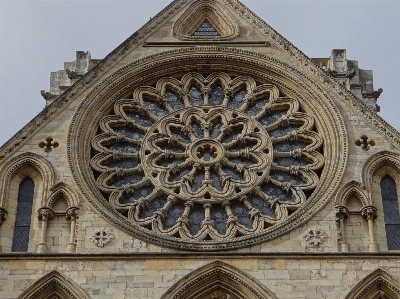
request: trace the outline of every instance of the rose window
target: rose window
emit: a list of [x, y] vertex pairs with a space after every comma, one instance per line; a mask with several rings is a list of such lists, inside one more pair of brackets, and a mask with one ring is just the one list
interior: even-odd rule
[[250, 77], [237, 77], [233, 79], [223, 73], [214, 73], [206, 78], [196, 73], [191, 73], [179, 78], [162, 78], [153, 86], [139, 87], [129, 95], [115, 103], [113, 112], [101, 120], [99, 133], [92, 141], [93, 154], [91, 164], [98, 188], [111, 206], [131, 222], [155, 233], [169, 236], [178, 239], [207, 242], [238, 238], [264, 231], [286, 219], [304, 204], [317, 186], [324, 161], [322, 153], [322, 137], [314, 130], [314, 118], [301, 110], [298, 100], [281, 96], [277, 87], [269, 84], [259, 85]]

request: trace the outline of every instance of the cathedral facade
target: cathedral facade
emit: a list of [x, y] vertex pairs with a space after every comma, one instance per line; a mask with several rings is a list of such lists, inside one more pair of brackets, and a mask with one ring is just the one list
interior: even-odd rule
[[346, 59], [346, 50], [334, 49], [328, 58], [309, 58], [237, 0], [175, 0], [102, 60], [92, 59], [89, 52], [77, 52], [75, 61], [65, 63], [63, 70], [51, 74], [50, 91], [42, 91], [47, 107], [0, 148], [0, 298], [182, 299], [379, 298], [400, 298], [400, 134], [380, 117], [377, 101], [383, 90], [373, 88], [372, 71], [360, 69], [357, 61]]

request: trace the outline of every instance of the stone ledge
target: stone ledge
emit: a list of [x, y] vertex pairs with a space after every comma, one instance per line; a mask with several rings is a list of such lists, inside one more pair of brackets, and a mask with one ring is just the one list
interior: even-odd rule
[[319, 253], [297, 252], [287, 253], [289, 252], [275, 253], [259, 253], [249, 252], [245, 253], [208, 252], [203, 253], [193, 252], [179, 252], [173, 253], [169, 252], [164, 253], [160, 252], [142, 253], [119, 253], [81, 254], [83, 253], [73, 254], [64, 253], [56, 254], [19, 253], [6, 253], [0, 254], [0, 261], [5, 260], [75, 260], [79, 259], [90, 260], [112, 260], [147, 259], [180, 259], [184, 258], [197, 259], [224, 259], [228, 258], [241, 259], [257, 258], [282, 259], [319, 259], [323, 260], [330, 259], [371, 259], [375, 258], [382, 259], [400, 259], [400, 251], [388, 253], [386, 252], [378, 253], [374, 252], [342, 253]]

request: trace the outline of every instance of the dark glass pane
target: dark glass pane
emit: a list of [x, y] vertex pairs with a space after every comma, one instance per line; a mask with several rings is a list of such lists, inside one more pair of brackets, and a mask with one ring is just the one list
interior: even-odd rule
[[275, 138], [285, 136], [285, 135], [294, 131], [296, 131], [302, 126], [298, 125], [289, 125], [291, 126], [279, 128], [268, 132], [269, 135], [275, 137]]
[[209, 22], [208, 20], [204, 20], [203, 24], [194, 32], [193, 36], [220, 36], [220, 35]]
[[271, 177], [274, 179], [282, 183], [287, 182], [291, 183], [293, 185], [299, 185], [304, 184], [303, 180], [300, 177], [288, 174], [289, 173], [280, 172], [276, 172], [271, 175]]
[[252, 228], [252, 221], [250, 216], [246, 208], [243, 203], [237, 201], [233, 201], [235, 202], [232, 202], [231, 207], [232, 213], [238, 218], [240, 223], [246, 227], [248, 228]]
[[199, 232], [199, 231], [201, 228], [202, 222], [204, 219], [204, 210], [201, 204], [194, 204], [189, 214], [189, 219], [188, 228], [191, 234], [194, 235]]
[[213, 183], [213, 185], [217, 190], [222, 191], [223, 189], [223, 188], [220, 176], [215, 172], [213, 171], [210, 172], [210, 177]]
[[280, 166], [289, 167], [293, 165], [294, 166], [305, 166], [308, 164], [305, 160], [290, 158], [291, 157], [286, 157], [284, 158], [275, 158], [274, 161], [276, 163]]
[[205, 177], [204, 170], [199, 170], [194, 177], [192, 184], [192, 191], [195, 192], [202, 186], [202, 183]]
[[183, 203], [179, 202], [177, 202], [168, 212], [165, 220], [163, 225], [164, 227], [164, 229], [168, 229], [175, 225], [179, 217], [183, 214], [184, 208], [185, 208]]
[[260, 99], [256, 101], [254, 105], [247, 109], [246, 113], [251, 116], [254, 116], [258, 114], [263, 108], [266, 103], [268, 103], [269, 99], [270, 98], [267, 97]]
[[212, 138], [213, 139], [218, 137], [220, 133], [221, 128], [222, 126], [220, 122], [219, 122], [215, 124], [214, 124], [211, 132], [210, 133], [210, 138]]
[[289, 152], [299, 148], [303, 149], [304, 148], [309, 144], [302, 142], [292, 142], [290, 143], [279, 143], [275, 145], [274, 144], [274, 149], [280, 152]]
[[272, 217], [275, 217], [275, 213], [273, 209], [271, 208], [269, 204], [268, 204], [262, 199], [256, 196], [252, 196], [248, 198], [248, 199], [251, 205], [255, 208], [261, 211], [264, 215]]
[[153, 192], [154, 188], [153, 186], [146, 186], [148, 187], [143, 187], [138, 189], [133, 192], [133, 194], [127, 195], [121, 198], [120, 202], [123, 204], [133, 203], [135, 201], [141, 198], [144, 198], [148, 196]]
[[193, 122], [192, 125], [193, 132], [196, 138], [201, 139], [205, 138], [204, 137], [204, 133], [202, 129], [200, 124], [196, 122]]
[[21, 226], [17, 227], [17, 225], [14, 229], [13, 243], [12, 246], [12, 252], [27, 252], [28, 248], [29, 238], [30, 227], [28, 226]]
[[155, 212], [160, 209], [166, 204], [167, 198], [165, 197], [159, 197], [150, 202], [140, 214], [140, 218], [142, 219], [153, 216], [154, 212]]
[[292, 201], [292, 199], [290, 195], [280, 188], [270, 183], [266, 183], [261, 186], [264, 193], [270, 196], [273, 196], [277, 198], [281, 201]]
[[393, 178], [387, 175], [382, 178], [380, 183], [382, 199], [385, 225], [387, 241], [388, 249], [391, 250], [400, 250], [400, 219], [397, 194], [396, 183]]
[[166, 110], [158, 103], [157, 102], [145, 99], [143, 101], [144, 103], [155, 116], [162, 117], [168, 114]]
[[228, 167], [224, 166], [222, 168], [225, 173], [230, 176], [235, 180], [239, 180], [244, 181], [244, 179], [243, 175], [235, 171]]
[[155, 123], [147, 117], [145, 116], [139, 115], [138, 113], [132, 112], [126, 112], [126, 115], [133, 120], [138, 124], [144, 127], [148, 127], [153, 125]]
[[125, 153], [137, 153], [140, 149], [141, 148], [137, 145], [132, 144], [125, 142], [118, 142], [110, 145], [107, 145], [106, 148], [107, 148], [111, 151], [117, 151]]
[[398, 201], [397, 196], [396, 184], [392, 177], [391, 177], [388, 175], [387, 175], [383, 177], [380, 184], [381, 188], [382, 198], [383, 201]]
[[30, 178], [26, 178], [20, 183], [19, 187], [17, 207], [16, 218], [14, 232], [12, 248], [12, 252], [27, 252], [28, 248], [30, 227], [33, 201], [34, 189], [34, 181]]
[[212, 105], [221, 105], [223, 102], [224, 96], [224, 92], [221, 86], [216, 86], [212, 91], [211, 96], [209, 99], [209, 103]]
[[114, 182], [112, 182], [112, 186], [119, 187], [124, 186], [122, 185], [134, 184], [141, 181], [143, 179], [143, 175], [139, 174], [133, 174], [135, 175], [130, 175], [123, 177], [114, 177]]
[[140, 164], [136, 161], [131, 159], [127, 159], [125, 160], [113, 162], [110, 162], [107, 166], [110, 168], [118, 168], [127, 169], [134, 168]]
[[213, 220], [214, 224], [214, 228], [216, 229], [219, 234], [223, 235], [226, 233], [227, 225], [227, 215], [224, 209], [221, 205], [213, 205], [210, 212], [211, 219]]
[[246, 90], [242, 90], [234, 94], [233, 98], [228, 104], [228, 106], [229, 108], [238, 109], [243, 105], [245, 96], [246, 96]]
[[189, 103], [193, 106], [200, 106], [204, 104], [203, 94], [202, 93], [197, 87], [193, 86], [194, 87], [191, 87], [189, 94]]
[[167, 91], [166, 94], [166, 96], [170, 105], [173, 108], [171, 109], [178, 110], [184, 108], [184, 104], [179, 95], [171, 91]]
[[127, 137], [131, 139], [138, 140], [143, 138], [144, 137], [144, 133], [139, 130], [135, 128], [129, 127], [114, 127], [116, 128], [112, 128], [114, 132], [118, 133]]
[[190, 173], [191, 169], [187, 168], [184, 169], [179, 171], [178, 171], [175, 173], [170, 172], [170, 174], [171, 174], [169, 178], [170, 182], [180, 181], [182, 178], [184, 176], [189, 173]]
[[287, 114], [287, 110], [279, 110], [268, 113], [267, 113], [260, 118], [260, 123], [267, 126], [272, 124], [276, 122], [278, 119]]
[[386, 226], [385, 224], [387, 240], [388, 250], [400, 250], [400, 224], [394, 224], [396, 225], [391, 224], [387, 224]]

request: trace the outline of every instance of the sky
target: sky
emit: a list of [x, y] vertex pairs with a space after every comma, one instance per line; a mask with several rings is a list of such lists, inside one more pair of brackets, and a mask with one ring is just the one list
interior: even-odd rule
[[[0, 146], [4, 143], [40, 112], [45, 107], [45, 101], [40, 94], [40, 90], [49, 90], [50, 72], [63, 69], [63, 62], [75, 60], [75, 51], [90, 51], [93, 59], [103, 58], [172, 1], [169, 0], [44, 0], [0, 0]], [[400, 29], [400, 0], [241, 0], [249, 8], [309, 57], [316, 58], [329, 56], [332, 49], [347, 49], [347, 59], [358, 60], [360, 68], [374, 71], [374, 89], [383, 88], [383, 93], [377, 102], [381, 107], [380, 115], [396, 129], [400, 130], [400, 111], [397, 90], [400, 86]]]

